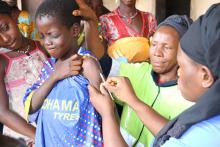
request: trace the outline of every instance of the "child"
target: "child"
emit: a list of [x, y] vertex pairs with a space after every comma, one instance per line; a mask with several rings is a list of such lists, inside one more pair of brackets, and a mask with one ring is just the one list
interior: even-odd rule
[[[102, 146], [102, 142], [100, 122], [100, 118], [92, 106], [89, 97], [87, 86], [89, 82], [93, 85], [98, 88], [101, 81], [99, 74], [101, 70], [96, 60], [89, 55], [88, 51], [78, 47], [77, 41], [80, 30], [80, 22], [81, 18], [72, 15], [72, 11], [78, 9], [76, 2], [71, 0], [46, 0], [39, 7], [36, 14], [36, 22], [39, 32], [42, 37], [42, 41], [45, 47], [52, 57], [57, 59], [52, 58], [46, 62], [43, 69], [42, 68], [41, 80], [33, 85], [30, 89], [27, 90], [27, 94], [24, 99], [25, 103], [25, 108], [29, 114], [29, 121], [35, 121], [37, 124], [35, 143], [37, 147], [43, 146]], [[74, 65], [68, 63], [78, 51], [84, 55], [83, 67], [82, 73], [76, 76], [72, 76], [73, 74], [72, 69]]]
[[[28, 12], [24, 10], [19, 10], [17, 6], [17, 0], [1, 0], [7, 3], [11, 8], [11, 16], [16, 22], [19, 28], [19, 29], [23, 36], [34, 40], [37, 39], [39, 39], [39, 36], [36, 29], [35, 30], [35, 25], [32, 20]], [[4, 48], [0, 48], [0, 53], [3, 53], [11, 51], [9, 50]]]
[[[24, 111], [23, 102], [22, 104], [23, 97], [27, 88], [35, 82], [39, 76], [39, 71], [42, 67], [43, 63], [47, 58], [47, 52], [41, 49], [39, 43], [29, 39], [23, 37], [18, 28], [16, 21], [12, 16], [12, 8], [6, 3], [0, 0], [0, 47], [9, 49], [11, 51], [0, 55], [0, 109], [0, 121], [8, 127], [4, 127], [4, 134], [13, 137], [17, 138], [24, 137], [23, 135], [27, 136], [33, 139], [35, 136], [35, 128], [26, 122], [23, 118], [25, 116]], [[16, 131], [17, 133], [13, 132], [12, 130]], [[20, 133], [24, 135], [17, 134], [19, 133]]]
[[23, 36], [34, 40], [39, 40], [39, 37], [37, 29], [36, 30], [35, 25], [30, 15], [27, 11], [23, 10], [22, 11], [20, 10], [19, 9], [17, 5], [17, 0], [3, 0], [1, 1], [5, 1], [8, 5], [12, 7], [12, 12], [11, 14], [13, 18], [17, 20], [17, 22], [19, 29]]

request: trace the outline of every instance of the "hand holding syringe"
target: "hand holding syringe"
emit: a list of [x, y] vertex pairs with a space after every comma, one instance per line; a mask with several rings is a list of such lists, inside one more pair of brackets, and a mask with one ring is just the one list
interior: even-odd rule
[[[101, 73], [100, 72], [100, 76], [101, 78], [103, 83], [107, 82], [106, 81], [103, 74]], [[110, 92], [106, 89], [110, 96], [113, 101], [114, 99], [114, 98]]]

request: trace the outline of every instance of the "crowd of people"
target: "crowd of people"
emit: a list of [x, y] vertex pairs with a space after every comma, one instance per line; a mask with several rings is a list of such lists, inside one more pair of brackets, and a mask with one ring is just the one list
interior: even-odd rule
[[1, 135], [0, 144], [8, 145], [45, 147], [50, 146], [118, 146], [123, 147], [127, 146], [148, 147], [205, 146], [218, 147], [220, 143], [220, 98], [218, 92], [220, 85], [219, 79], [220, 53], [220, 3], [212, 5], [206, 12], [193, 22], [188, 16], [175, 14], [168, 17], [158, 25], [154, 14], [136, 9], [136, 0], [120, 0], [119, 6], [111, 12], [104, 6], [102, 0], [43, 0], [36, 7], [35, 19], [31, 17], [27, 11], [18, 9], [16, 0], [0, 0], [0, 124]]

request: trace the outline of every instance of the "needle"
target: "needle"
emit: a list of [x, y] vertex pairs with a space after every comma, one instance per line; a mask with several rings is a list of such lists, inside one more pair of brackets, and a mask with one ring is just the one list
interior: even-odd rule
[[[103, 83], [106, 81], [103, 74], [101, 73], [100, 72], [100, 76], [101, 78]], [[105, 88], [109, 94], [112, 100], [114, 100], [114, 99], [111, 93]]]

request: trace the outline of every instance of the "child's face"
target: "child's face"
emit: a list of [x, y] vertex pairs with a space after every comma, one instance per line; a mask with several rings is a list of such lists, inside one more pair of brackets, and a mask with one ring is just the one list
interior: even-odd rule
[[8, 15], [0, 14], [0, 47], [6, 48], [12, 50], [20, 48], [22, 44], [22, 36], [19, 30], [17, 25], [13, 19], [9, 16]]
[[42, 42], [45, 48], [46, 48], [50, 55], [56, 58], [61, 58], [65, 56], [66, 56], [71, 49], [75, 49], [73, 47], [76, 42], [76, 40], [74, 40], [74, 36], [72, 33], [71, 29], [59, 22], [55, 17], [49, 16], [40, 16], [42, 17], [37, 17], [36, 22], [39, 31], [41, 36]]

